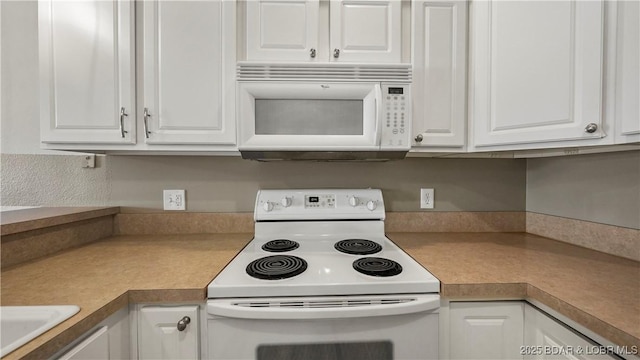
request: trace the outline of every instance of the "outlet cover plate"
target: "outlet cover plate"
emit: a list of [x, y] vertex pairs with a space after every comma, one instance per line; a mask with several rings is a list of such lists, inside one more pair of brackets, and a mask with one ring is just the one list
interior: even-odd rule
[[178, 211], [186, 209], [186, 203], [185, 190], [163, 190], [163, 198], [164, 210]]
[[420, 191], [420, 208], [423, 209], [433, 209], [435, 201], [434, 196], [434, 189], [432, 188], [422, 188]]

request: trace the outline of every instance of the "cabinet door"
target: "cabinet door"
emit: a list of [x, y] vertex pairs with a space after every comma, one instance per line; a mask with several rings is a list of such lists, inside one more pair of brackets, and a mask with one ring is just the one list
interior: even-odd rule
[[466, 45], [467, 1], [432, 1], [420, 0], [413, 2], [413, 21], [414, 31], [413, 54], [413, 123], [415, 147], [463, 147], [465, 143], [466, 111]]
[[135, 144], [135, 94], [133, 72], [134, 57], [133, 2], [126, 0], [105, 0], [71, 1], [41, 0], [38, 8], [39, 28], [40, 82], [41, 139], [45, 143], [80, 143]]
[[[470, 10], [470, 114], [473, 125], [473, 141], [476, 147], [496, 145], [562, 141], [599, 138], [605, 136], [602, 130], [603, 52], [603, 1], [484, 1], [472, 2]], [[597, 127], [592, 133], [585, 130], [591, 123]], [[576, 144], [568, 141], [567, 146]]]
[[246, 23], [247, 59], [251, 61], [257, 60], [306, 61], [318, 60], [319, 0], [253, 0], [246, 3], [247, 13]]
[[525, 349], [530, 349], [536, 353], [527, 355], [525, 359], [559, 360], [563, 359], [570, 360], [604, 360], [617, 359], [617, 357], [605, 353], [601, 354], [603, 348], [596, 344], [579, 335], [546, 314], [529, 305], [525, 305]]
[[99, 360], [110, 359], [109, 346], [109, 336], [107, 326], [102, 326], [87, 338], [71, 349], [59, 358], [59, 360], [93, 360], [91, 359]]
[[[140, 310], [139, 321], [139, 338], [138, 349], [140, 359], [199, 359], [199, 317], [198, 306], [193, 306], [160, 307], [154, 306], [145, 307]], [[184, 330], [179, 330], [177, 325], [185, 316], [191, 320]]]
[[227, 43], [235, 41], [235, 33], [225, 33], [227, 22], [234, 20], [234, 12], [229, 13], [236, 4], [225, 1], [162, 1], [144, 1], [144, 110], [145, 140], [149, 144], [235, 144], [235, 120], [233, 109], [235, 91], [233, 82], [235, 47], [229, 47]]
[[401, 0], [339, 0], [330, 2], [330, 60], [335, 61], [353, 62], [400, 63], [402, 56]]
[[450, 359], [522, 359], [520, 352], [520, 347], [523, 343], [523, 302], [451, 302], [450, 307]]
[[617, 143], [635, 142], [640, 141], [640, 20], [640, 1], [618, 1], [618, 8], [617, 74], [616, 79], [617, 86], [616, 93], [616, 123]]

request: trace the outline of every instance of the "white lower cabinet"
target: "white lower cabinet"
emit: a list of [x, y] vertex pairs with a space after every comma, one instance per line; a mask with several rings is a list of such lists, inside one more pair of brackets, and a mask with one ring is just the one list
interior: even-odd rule
[[606, 354], [606, 348], [602, 347], [586, 338], [555, 319], [527, 304], [525, 308], [524, 338], [525, 344], [522, 351], [525, 355], [524, 359], [532, 359], [559, 360], [564, 359], [569, 360], [584, 359], [588, 360], [595, 359], [619, 359], [612, 355]]
[[104, 359], [115, 360], [130, 359], [130, 330], [129, 313], [128, 308], [124, 308], [113, 314], [53, 356], [52, 359], [69, 360], [106, 360]]
[[90, 336], [82, 341], [77, 345], [60, 357], [59, 360], [94, 360], [110, 359], [109, 348], [109, 340], [108, 327], [104, 326], [94, 331]]
[[138, 313], [138, 353], [139, 359], [200, 359], [199, 305], [181, 305], [179, 306], [142, 306]]
[[[606, 352], [615, 346], [602, 346], [544, 312], [524, 301], [470, 301], [466, 302], [449, 302], [448, 321], [446, 317], [441, 323], [441, 335], [444, 340], [441, 344], [440, 359], [529, 359], [560, 360], [564, 359], [579, 360], [591, 360], [620, 359]], [[441, 311], [441, 317], [446, 315], [448, 311]]]
[[450, 359], [523, 359], [519, 349], [523, 342], [524, 303], [517, 301], [510, 302], [450, 302]]

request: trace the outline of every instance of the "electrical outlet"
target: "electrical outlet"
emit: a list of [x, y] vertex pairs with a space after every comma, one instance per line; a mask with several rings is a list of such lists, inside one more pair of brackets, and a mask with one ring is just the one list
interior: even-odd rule
[[164, 210], [186, 210], [186, 203], [185, 190], [163, 190], [163, 196]]
[[420, 191], [420, 208], [423, 209], [433, 209], [435, 201], [434, 196], [434, 189], [432, 188], [422, 188]]

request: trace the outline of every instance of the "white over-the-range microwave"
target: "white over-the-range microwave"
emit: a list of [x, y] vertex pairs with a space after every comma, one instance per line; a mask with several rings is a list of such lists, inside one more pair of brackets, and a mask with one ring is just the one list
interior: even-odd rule
[[[382, 81], [374, 76], [363, 79], [347, 75], [343, 78], [332, 78], [341, 68], [331, 68], [327, 74], [328, 80], [318, 78], [304, 79], [296, 77], [252, 80], [239, 79], [237, 83], [237, 110], [239, 133], [239, 149], [243, 158], [265, 160], [382, 160], [403, 158], [410, 148], [411, 118], [411, 85], [409, 81]], [[346, 70], [353, 73], [353, 67]]]

